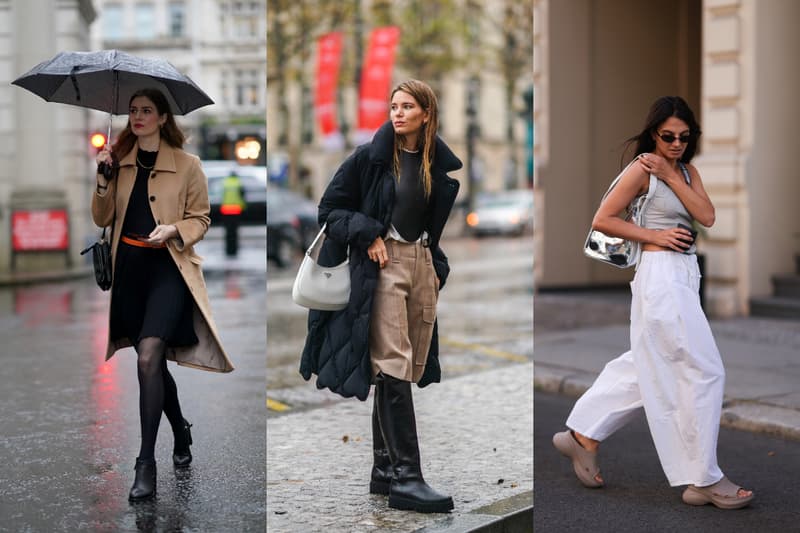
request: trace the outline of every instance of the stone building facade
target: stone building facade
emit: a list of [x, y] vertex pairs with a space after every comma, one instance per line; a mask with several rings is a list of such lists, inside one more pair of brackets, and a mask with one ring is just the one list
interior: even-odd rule
[[535, 278], [538, 289], [616, 284], [630, 280], [632, 271], [620, 271], [583, 258], [581, 248], [593, 214], [608, 183], [619, 172], [623, 141], [640, 130], [649, 105], [656, 97], [669, 94], [683, 95], [696, 112], [703, 130], [699, 154], [694, 160], [716, 209], [716, 223], [701, 236], [700, 251], [706, 255], [706, 307], [716, 316], [748, 314], [754, 301], [771, 293], [773, 275], [795, 270], [794, 259], [800, 252], [800, 182], [794, 159], [797, 144], [794, 133], [800, 114], [796, 102], [800, 79], [796, 58], [800, 49], [800, 36], [793, 27], [800, 18], [800, 3], [789, 0], [687, 0], [639, 2], [635, 0], [534, 0], [534, 121], [536, 125], [534, 186], [537, 205], [535, 228]]
[[[76, 107], [48, 103], [25, 90], [10, 84], [13, 80], [44, 60], [63, 50], [89, 50], [89, 26], [96, 17], [95, 4], [90, 0], [44, 0], [33, 2], [14, 0], [0, 0], [0, 133], [0, 281], [22, 275], [69, 270], [84, 262], [78, 253], [93, 237], [89, 212], [90, 185], [87, 179], [90, 169], [87, 142], [89, 126], [89, 111]], [[38, 252], [12, 253], [11, 221], [15, 211], [22, 210], [66, 210], [69, 243], [67, 253]]]

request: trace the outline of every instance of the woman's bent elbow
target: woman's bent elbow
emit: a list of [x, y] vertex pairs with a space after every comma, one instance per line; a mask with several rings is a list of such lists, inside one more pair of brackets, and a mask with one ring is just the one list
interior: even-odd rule
[[698, 220], [702, 225], [709, 228], [713, 226], [715, 222], [715, 214], [712, 210], [712, 212], [706, 216], [701, 220]]

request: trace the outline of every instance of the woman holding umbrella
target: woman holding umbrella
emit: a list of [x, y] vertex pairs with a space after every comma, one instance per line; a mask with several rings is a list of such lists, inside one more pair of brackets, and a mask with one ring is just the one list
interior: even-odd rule
[[436, 96], [428, 85], [415, 79], [398, 84], [391, 94], [390, 120], [377, 131], [371, 143], [359, 147], [337, 170], [319, 204], [319, 223], [327, 223], [327, 237], [318, 257], [322, 264], [339, 264], [349, 249], [351, 293], [347, 308], [336, 312], [310, 311], [309, 328], [300, 370], [306, 380], [316, 372], [318, 388], [327, 387], [340, 394], [365, 400], [372, 382], [375, 386], [372, 426], [374, 459], [369, 492], [388, 495], [388, 507], [426, 512], [447, 512], [453, 509], [453, 499], [432, 489], [422, 477], [411, 383], [423, 386], [440, 380], [435, 309], [439, 291], [449, 274], [448, 260], [438, 243], [458, 191], [458, 182], [446, 174], [461, 167], [461, 162], [437, 135], [438, 113]]
[[143, 89], [134, 93], [129, 103], [129, 121], [112, 148], [107, 147], [97, 155], [98, 169], [92, 203], [92, 217], [99, 227], [112, 226], [113, 279], [106, 360], [122, 347], [133, 346], [137, 354], [137, 367], [140, 390], [139, 407], [141, 427], [141, 444], [135, 467], [135, 479], [128, 498], [135, 501], [152, 497], [156, 491], [155, 443], [162, 411], [170, 422], [174, 435], [173, 462], [176, 467], [187, 467], [192, 461], [190, 424], [184, 419], [178, 398], [176, 383], [167, 368], [166, 360], [171, 359], [183, 365], [211, 371], [230, 372], [233, 368], [221, 345], [211, 313], [201, 269], [201, 258], [194, 253], [193, 245], [204, 237], [209, 225], [209, 204], [206, 179], [198, 158], [183, 151], [184, 135], [177, 126], [166, 97], [158, 89]]

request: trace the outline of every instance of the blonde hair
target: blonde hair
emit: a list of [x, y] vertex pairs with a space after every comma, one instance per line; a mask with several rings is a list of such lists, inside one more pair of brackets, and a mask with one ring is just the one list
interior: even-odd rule
[[[438, 129], [438, 105], [436, 95], [429, 85], [419, 80], [410, 79], [401, 83], [394, 88], [391, 94], [392, 98], [396, 92], [402, 91], [412, 96], [416, 101], [428, 114], [428, 121], [422, 125], [416, 148], [422, 150], [422, 178], [424, 191], [426, 200], [430, 197], [432, 186], [431, 166], [434, 157], [436, 133]], [[400, 152], [404, 145], [404, 137], [395, 133], [393, 152], [394, 172], [398, 179], [400, 175]], [[415, 147], [405, 147], [411, 150]]]

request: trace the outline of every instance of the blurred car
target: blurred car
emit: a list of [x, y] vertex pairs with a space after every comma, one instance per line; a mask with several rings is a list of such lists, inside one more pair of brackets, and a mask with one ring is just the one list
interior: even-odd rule
[[266, 210], [267, 195], [266, 186], [266, 166], [246, 166], [240, 165], [233, 161], [202, 161], [203, 170], [208, 179], [208, 189], [211, 211], [210, 216], [212, 224], [221, 224], [221, 217], [220, 210], [223, 192], [223, 180], [234, 172], [239, 176], [244, 192], [244, 199], [247, 205], [242, 213], [241, 223], [245, 225], [264, 225], [267, 219]]
[[285, 210], [296, 215], [297, 219], [299, 236], [299, 247], [301, 252], [305, 252], [319, 231], [319, 227], [317, 221], [318, 208], [316, 203], [296, 192], [288, 189], [282, 188], [274, 184], [270, 184], [268, 191], [267, 198], [270, 209], [274, 206], [278, 209]]
[[286, 267], [293, 263], [293, 258], [301, 253], [302, 247], [302, 240], [300, 230], [300, 219], [289, 206], [270, 200], [270, 204], [267, 210], [267, 259], [280, 268]]
[[495, 192], [488, 192], [480, 193], [476, 198], [475, 209], [467, 214], [466, 221], [468, 231], [477, 236], [490, 234], [507, 235], [521, 235], [527, 231], [532, 231], [533, 225], [533, 191], [529, 189], [517, 189]]

